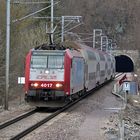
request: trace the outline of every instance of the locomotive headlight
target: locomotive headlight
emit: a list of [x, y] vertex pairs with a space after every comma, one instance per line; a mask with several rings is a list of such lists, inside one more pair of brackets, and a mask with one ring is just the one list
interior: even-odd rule
[[57, 83], [56, 86], [58, 88], [62, 87], [63, 85], [64, 84]]
[[48, 74], [49, 74], [49, 70], [46, 70], [45, 73]]
[[39, 84], [38, 83], [34, 83], [34, 87], [38, 87]]

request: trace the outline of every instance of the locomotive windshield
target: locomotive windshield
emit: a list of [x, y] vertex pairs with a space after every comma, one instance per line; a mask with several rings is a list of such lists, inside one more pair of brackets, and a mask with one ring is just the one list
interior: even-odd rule
[[56, 54], [47, 54], [43, 55], [39, 54], [33, 54], [31, 58], [31, 68], [34, 69], [48, 69], [46, 68], [51, 69], [63, 69], [64, 67], [64, 55]]

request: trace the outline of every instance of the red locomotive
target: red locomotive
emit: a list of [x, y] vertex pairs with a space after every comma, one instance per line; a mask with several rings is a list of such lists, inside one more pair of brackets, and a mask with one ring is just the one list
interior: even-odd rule
[[64, 105], [67, 101], [86, 93], [86, 92], [91, 90], [97, 86], [109, 80], [115, 76], [115, 58], [111, 55], [107, 53], [99, 51], [85, 45], [78, 43], [74, 42], [64, 43], [62, 48], [57, 46], [55, 49], [52, 45], [50, 49], [43, 49], [39, 47], [36, 49], [31, 49], [26, 58], [25, 77], [25, 88], [26, 92], [25, 99], [31, 104], [35, 106], [42, 107], [56, 107]]

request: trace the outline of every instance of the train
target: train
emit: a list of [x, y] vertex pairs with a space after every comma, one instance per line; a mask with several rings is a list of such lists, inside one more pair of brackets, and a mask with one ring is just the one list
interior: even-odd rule
[[115, 76], [115, 57], [109, 53], [101, 51], [80, 43], [73, 41], [69, 42], [65, 42], [60, 45], [48, 45], [44, 44], [30, 50], [26, 57], [25, 68], [25, 99], [30, 105], [38, 107], [60, 107], [88, 92], [92, 90], [98, 86], [114, 78]]

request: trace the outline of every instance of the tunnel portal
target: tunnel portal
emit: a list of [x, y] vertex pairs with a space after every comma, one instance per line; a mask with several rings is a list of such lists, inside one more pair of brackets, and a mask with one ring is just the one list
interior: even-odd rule
[[115, 56], [116, 64], [116, 72], [133, 72], [134, 70], [134, 66], [133, 62], [131, 58], [125, 55], [118, 55], [120, 56]]

